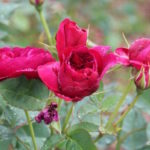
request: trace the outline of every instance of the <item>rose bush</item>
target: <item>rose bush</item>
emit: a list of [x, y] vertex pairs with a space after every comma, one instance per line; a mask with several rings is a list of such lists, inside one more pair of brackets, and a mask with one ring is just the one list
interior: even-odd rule
[[109, 46], [98, 46], [91, 48], [86, 47], [87, 35], [87, 31], [78, 27], [76, 23], [68, 19], [66, 19], [61, 22], [58, 31], [56, 35], [56, 45], [58, 53], [59, 59], [60, 61], [50, 63], [39, 67], [38, 72], [41, 79], [47, 86], [51, 90], [58, 96], [68, 101], [73, 101], [75, 102], [80, 100], [84, 97], [90, 95], [98, 89], [100, 80], [101, 80], [105, 73], [108, 69], [116, 64], [116, 59], [113, 53], [107, 53], [110, 48]]
[[[116, 5], [115, 1], [102, 1], [98, 3], [91, 1], [73, 1], [37, 0], [19, 1], [1, 0], [0, 5], [0, 47], [5, 47], [0, 49], [0, 150], [47, 150], [51, 149], [68, 150], [95, 150], [99, 149], [134, 150], [146, 150], [150, 149], [149, 143], [150, 139], [149, 111], [150, 105], [149, 99], [150, 95], [150, 88], [146, 90], [140, 90], [136, 88], [133, 82], [133, 76], [129, 76], [132, 70], [137, 87], [144, 89], [149, 87], [149, 39], [140, 39], [135, 42], [128, 48], [118, 48], [115, 53], [111, 52], [109, 46], [99, 46], [95, 44], [103, 42], [108, 44], [114, 49], [123, 42], [120, 31], [124, 31], [127, 36], [127, 40], [123, 34], [123, 37], [126, 43], [137, 36], [148, 36], [149, 17], [145, 6], [149, 6], [147, 2], [137, 1], [125, 2], [122, 0]], [[80, 28], [76, 23], [68, 19], [62, 21], [55, 37], [53, 36], [56, 30], [58, 22], [65, 16], [75, 18], [85, 26], [90, 25], [88, 30]], [[56, 59], [53, 59], [50, 53], [42, 49], [29, 47], [25, 48], [19, 48], [23, 45], [34, 45], [39, 46], [39, 44], [50, 49], [51, 52]], [[106, 71], [117, 63], [124, 64]], [[17, 47], [11, 48], [7, 47], [9, 45], [20, 45]], [[103, 83], [103, 76], [107, 73]], [[82, 101], [79, 101], [86, 96], [88, 96]], [[128, 66], [122, 68], [123, 65]], [[65, 102], [61, 98], [66, 100]]]
[[117, 48], [115, 52], [117, 56], [118, 62], [126, 66], [132, 66], [133, 68], [133, 73], [135, 76], [135, 82], [138, 88], [145, 89], [149, 87], [150, 85], [150, 39], [146, 38], [141, 38], [132, 43], [130, 47], [128, 48]]
[[12, 48], [8, 47], [3, 47], [5, 48], [0, 48], [0, 80], [5, 80], [3, 79], [17, 77], [21, 75], [25, 75], [28, 78], [38, 78], [37, 67], [44, 64], [48, 62], [54, 61], [54, 60], [49, 52], [39, 48], [28, 47], [24, 48], [16, 47]]

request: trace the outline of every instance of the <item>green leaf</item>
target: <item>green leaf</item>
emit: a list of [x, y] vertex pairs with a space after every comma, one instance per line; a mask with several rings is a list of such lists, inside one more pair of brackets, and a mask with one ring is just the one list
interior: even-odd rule
[[1, 116], [7, 104], [6, 103], [3, 99], [1, 95], [0, 96], [0, 116]]
[[70, 136], [71, 140], [75, 141], [78, 145], [81, 145], [79, 146], [83, 149], [81, 150], [96, 150], [96, 146], [94, 144], [90, 135], [86, 130], [82, 129], [78, 129], [76, 130], [75, 130], [70, 133], [69, 134], [69, 138]]
[[100, 104], [104, 97], [103, 83], [104, 82], [100, 82], [99, 89], [94, 93], [92, 93], [94, 94], [90, 96], [90, 99], [98, 108]]
[[144, 147], [140, 149], [137, 150], [150, 150], [150, 146], [148, 145]]
[[82, 122], [74, 125], [68, 129], [68, 133], [72, 132], [77, 129], [83, 129], [89, 132], [97, 132], [99, 127], [99, 126], [96, 125], [92, 123], [88, 122]]
[[102, 102], [100, 107], [103, 112], [108, 111], [112, 111], [113, 107], [114, 108], [120, 97], [119, 93], [114, 93], [116, 94], [112, 94], [105, 97]]
[[[34, 129], [35, 135], [36, 137], [41, 138], [45, 138], [49, 137], [50, 134], [48, 126], [46, 126], [43, 122], [39, 124], [38, 123], [34, 123], [32, 124]], [[17, 134], [20, 135], [24, 135], [25, 132], [25, 135], [30, 137], [31, 136], [30, 132], [29, 127], [30, 126], [26, 125], [21, 128], [17, 130]]]
[[68, 139], [65, 139], [61, 141], [57, 144], [57, 148], [61, 150], [66, 150], [66, 145], [68, 141]]
[[147, 137], [149, 141], [149, 145], [150, 143], [150, 123], [147, 124], [146, 134], [147, 132]]
[[0, 146], [1, 150], [8, 150], [9, 146], [11, 142], [11, 140], [0, 140]]
[[28, 110], [37, 110], [42, 109], [45, 105], [45, 103], [49, 95], [49, 91], [48, 90], [40, 80], [32, 79], [33, 80], [26, 79], [26, 78], [22, 76], [23, 77], [13, 79], [9, 79], [5, 80], [0, 83], [0, 94], [3, 98], [6, 101], [11, 105], [16, 107]]
[[150, 89], [146, 89], [148, 90], [144, 90], [141, 95], [139, 99], [136, 104], [137, 107], [141, 109], [141, 110], [150, 114], [150, 99], [149, 101], [150, 93]]
[[98, 99], [96, 100], [101, 101], [103, 99], [104, 95], [104, 91], [102, 90], [104, 90], [103, 83], [101, 80], [99, 87], [99, 88], [93, 95]]
[[61, 133], [61, 127], [59, 122], [52, 122], [51, 125], [53, 129], [54, 129], [59, 133]]
[[[83, 119], [85, 116], [86, 115], [96, 113], [100, 111], [97, 106], [95, 102], [92, 102], [94, 101], [89, 98], [91, 97], [86, 97], [86, 99], [85, 99], [83, 104], [79, 106], [77, 106], [78, 108], [77, 112], [79, 117]], [[90, 122], [92, 121], [87, 121]]]
[[42, 150], [49, 150], [49, 149], [54, 147], [55, 145], [56, 147], [56, 143], [57, 144], [63, 140], [65, 138], [61, 135], [58, 134], [54, 135], [53, 135], [47, 138], [47, 139], [44, 143], [44, 144], [41, 149]]
[[101, 150], [106, 149], [107, 146], [110, 145], [115, 142], [116, 138], [115, 136], [107, 134], [104, 134], [101, 138], [97, 143], [97, 144], [100, 150], [101, 149], [103, 149]]
[[77, 142], [70, 139], [69, 139], [66, 144], [66, 150], [82, 150], [82, 148], [80, 146]]
[[7, 121], [8, 121], [9, 125], [11, 125], [11, 127], [15, 127], [16, 126], [17, 118], [16, 112], [13, 111], [10, 106], [6, 106], [6, 108], [4, 112], [4, 116]]
[[14, 135], [13, 130], [10, 129], [10, 128], [0, 125], [0, 141], [3, 140], [11, 140], [12, 139]]
[[129, 113], [124, 120], [123, 125], [121, 136], [121, 140], [122, 138], [124, 139], [123, 143], [123, 147], [127, 150], [134, 150], [143, 148], [146, 144], [147, 140], [146, 129], [146, 123], [142, 115], [138, 110], [134, 109], [132, 109]]

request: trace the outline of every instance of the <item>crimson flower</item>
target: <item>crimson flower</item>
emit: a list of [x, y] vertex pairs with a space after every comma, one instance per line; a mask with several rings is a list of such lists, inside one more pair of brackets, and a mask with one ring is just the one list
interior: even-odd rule
[[28, 47], [24, 48], [16, 47], [12, 48], [8, 47], [3, 47], [5, 48], [0, 48], [0, 80], [4, 80], [2, 79], [17, 77], [21, 75], [25, 75], [28, 78], [38, 78], [37, 67], [44, 64], [49, 62], [54, 61], [54, 60], [49, 52], [39, 48]]
[[67, 101], [71, 101], [75, 102], [80, 100], [84, 97], [90, 95], [98, 89], [100, 80], [101, 80], [105, 73], [108, 69], [116, 64], [116, 60], [113, 53], [107, 53], [110, 48], [109, 46], [98, 46], [91, 48], [86, 47], [87, 37], [87, 32], [85, 29], [81, 29], [76, 23], [68, 19], [66, 19], [61, 22], [58, 31], [56, 35], [56, 45], [58, 53], [59, 59], [60, 61], [48, 63], [48, 64], [38, 67], [38, 72], [41, 79], [51, 91], [53, 91], [57, 96], [66, 100]]
[[146, 88], [150, 87], [150, 39], [146, 38], [142, 38], [133, 42], [129, 48], [117, 48], [115, 52], [118, 57], [116, 58], [118, 59], [117, 61], [122, 64], [126, 66], [130, 66], [133, 67], [133, 73], [135, 76], [135, 82], [138, 88], [142, 89], [146, 89]]

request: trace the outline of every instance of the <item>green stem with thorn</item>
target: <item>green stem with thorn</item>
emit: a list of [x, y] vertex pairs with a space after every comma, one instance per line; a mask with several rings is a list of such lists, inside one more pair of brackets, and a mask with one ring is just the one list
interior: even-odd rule
[[51, 34], [47, 23], [42, 10], [42, 6], [37, 6], [36, 9], [39, 14], [41, 22], [43, 26], [49, 42], [49, 45], [52, 45], [52, 35]]
[[35, 137], [34, 131], [31, 120], [29, 114], [27, 110], [24, 110], [27, 120], [29, 127], [31, 135], [32, 141], [34, 148], [34, 150], [37, 150], [37, 147]]
[[125, 90], [125, 91], [119, 101], [119, 102], [116, 107], [114, 111], [111, 115], [106, 125], [106, 128], [109, 128], [112, 124], [112, 123], [114, 120], [121, 106], [125, 100], [127, 95], [128, 95], [129, 91], [130, 91], [132, 84], [132, 80], [130, 80], [128, 85], [126, 89]]
[[74, 103], [72, 103], [71, 107], [67, 114], [62, 128], [62, 132], [64, 133], [66, 129], [66, 127], [69, 121], [73, 111], [74, 105]]

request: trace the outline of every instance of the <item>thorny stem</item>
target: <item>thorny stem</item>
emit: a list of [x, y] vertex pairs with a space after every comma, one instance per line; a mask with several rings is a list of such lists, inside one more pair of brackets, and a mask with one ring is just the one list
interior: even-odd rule
[[39, 14], [41, 22], [43, 26], [49, 42], [49, 45], [52, 45], [52, 36], [49, 29], [48, 25], [46, 21], [43, 13], [41, 5], [40, 7], [38, 6], [37, 5], [36, 9]]
[[130, 104], [128, 108], [119, 119], [115, 124], [117, 125], [119, 123], [125, 118], [128, 113], [134, 106], [138, 99], [140, 95], [141, 94], [137, 94], [135, 98], [133, 100], [131, 104]]
[[130, 80], [128, 85], [123, 94], [119, 101], [119, 102], [116, 107], [114, 111], [111, 115], [106, 125], [106, 128], [109, 128], [112, 124], [112, 123], [118, 112], [121, 106], [125, 100], [127, 95], [128, 95], [129, 92], [131, 88], [132, 84], [132, 80]]
[[[115, 124], [115, 126], [120, 123], [121, 125], [122, 126], [124, 118], [125, 118], [128, 113], [134, 106], [136, 102], [141, 94], [141, 92], [138, 92], [136, 96], [133, 100], [131, 104], [130, 104], [128, 108], [123, 114], [120, 118]], [[117, 137], [117, 141], [116, 150], [120, 150], [120, 147], [122, 142], [128, 135], [129, 134], [129, 135], [132, 133], [128, 133], [127, 135], [122, 138], [120, 138], [120, 132], [119, 132]], [[139, 130], [138, 128], [137, 132]]]
[[[101, 139], [103, 135], [99, 130], [99, 133], [97, 137], [95, 138], [94, 142], [95, 144], [98, 140], [99, 142], [99, 139]], [[100, 127], [104, 128], [103, 127], [103, 118], [102, 117], [103, 113], [101, 111], [100, 113]]]
[[32, 141], [34, 148], [34, 150], [37, 150], [37, 147], [35, 137], [34, 131], [31, 120], [29, 114], [27, 110], [24, 110], [27, 120], [29, 127], [31, 135]]
[[[118, 132], [117, 139], [116, 150], [120, 150], [121, 142], [120, 140], [121, 130]], [[122, 128], [123, 122], [123, 120], [120, 124], [120, 128]]]
[[60, 111], [61, 105], [63, 101], [61, 100], [63, 99], [59, 99], [58, 102], [58, 113]]
[[74, 105], [74, 103], [72, 103], [72, 105], [66, 116], [62, 129], [62, 133], [64, 133], [66, 129], [66, 127], [69, 121], [73, 111]]
[[[62, 99], [59, 98], [58, 101], [58, 108], [57, 109], [58, 113], [60, 113], [61, 107], [62, 101], [63, 103]], [[60, 131], [61, 131], [61, 127], [60, 118], [58, 122], [57, 121], [58, 125], [59, 129], [60, 127]]]

